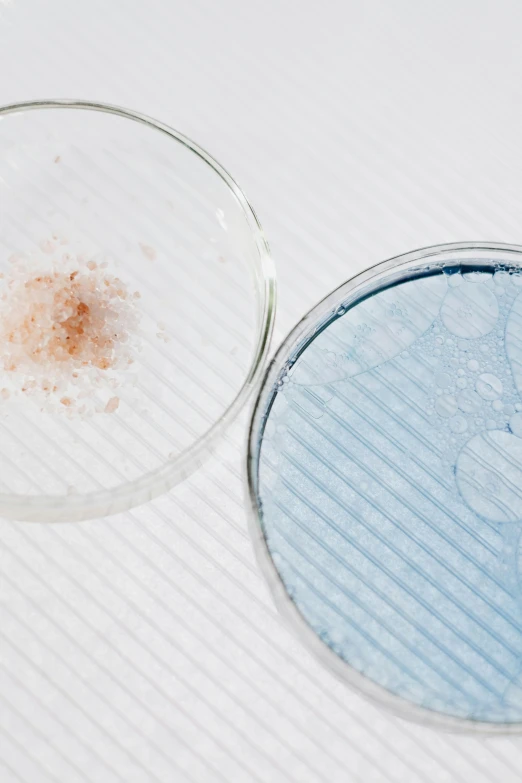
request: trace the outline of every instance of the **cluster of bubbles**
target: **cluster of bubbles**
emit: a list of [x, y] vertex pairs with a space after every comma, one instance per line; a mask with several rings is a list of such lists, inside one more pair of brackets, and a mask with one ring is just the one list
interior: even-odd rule
[[412, 347], [419, 357], [429, 357], [434, 364], [434, 373], [427, 405], [427, 413], [434, 427], [443, 467], [455, 473], [456, 489], [466, 504], [478, 515], [494, 523], [522, 523], [522, 375], [520, 371], [522, 351], [521, 277], [500, 269], [494, 273], [476, 272], [468, 274], [455, 273], [449, 276], [447, 293], [441, 305], [439, 314], [429, 330]]
[[502, 430], [522, 436], [522, 402], [515, 385], [505, 346], [506, 322], [514, 300], [522, 291], [522, 276], [514, 276], [501, 269], [494, 274], [475, 272], [466, 274], [454, 273], [448, 279], [449, 289], [441, 307], [439, 315], [430, 328], [411, 348], [420, 358], [425, 356], [436, 358], [432, 385], [428, 399], [426, 411], [437, 430], [447, 465], [454, 464], [457, 450], [474, 434], [486, 430]]

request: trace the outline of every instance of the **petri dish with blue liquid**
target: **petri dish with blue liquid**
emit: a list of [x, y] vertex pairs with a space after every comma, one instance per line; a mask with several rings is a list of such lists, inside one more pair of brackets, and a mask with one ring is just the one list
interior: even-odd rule
[[492, 732], [521, 731], [522, 715], [522, 247], [484, 243], [460, 243], [423, 249], [380, 264], [350, 280], [317, 305], [288, 336], [267, 370], [251, 420], [247, 465], [251, 526], [256, 552], [280, 610], [311, 651], [334, 673], [359, 691], [402, 716], [447, 728]]

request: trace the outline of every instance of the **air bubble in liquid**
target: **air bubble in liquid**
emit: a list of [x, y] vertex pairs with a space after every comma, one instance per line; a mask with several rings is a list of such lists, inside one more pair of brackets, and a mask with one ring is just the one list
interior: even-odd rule
[[479, 395], [474, 390], [466, 389], [458, 394], [458, 407], [465, 413], [473, 413], [479, 411], [482, 405], [482, 401]]
[[449, 426], [452, 432], [460, 434], [466, 431], [468, 427], [468, 423], [465, 417], [460, 415], [455, 415], [451, 420]]
[[473, 284], [489, 282], [492, 276], [488, 273], [477, 271], [470, 272], [464, 272], [462, 276], [467, 283], [473, 283]]
[[493, 400], [498, 398], [502, 395], [503, 387], [502, 383], [498, 377], [492, 374], [487, 373], [479, 376], [476, 382], [476, 391], [484, 400]]
[[462, 284], [463, 280], [462, 276], [458, 273], [454, 273], [449, 276], [448, 282], [448, 286], [453, 288], [458, 286]]
[[494, 522], [518, 522], [522, 517], [522, 442], [518, 437], [503, 431], [498, 430], [480, 434], [470, 440], [461, 451], [457, 460], [457, 483], [462, 497], [474, 512]]
[[453, 334], [461, 338], [474, 339], [488, 334], [495, 326], [498, 316], [498, 303], [494, 294], [484, 286], [467, 282], [460, 286], [449, 290], [443, 302], [441, 309], [441, 316], [444, 326]]
[[448, 387], [451, 381], [450, 375], [444, 372], [440, 372], [435, 375], [435, 381], [436, 385], [443, 389]]
[[447, 418], [454, 416], [457, 411], [458, 407], [457, 401], [455, 397], [451, 395], [441, 395], [437, 400], [435, 405], [437, 413], [442, 417]]

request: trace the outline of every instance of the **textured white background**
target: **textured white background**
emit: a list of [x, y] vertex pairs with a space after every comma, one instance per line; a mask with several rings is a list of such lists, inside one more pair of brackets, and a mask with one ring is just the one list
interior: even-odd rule
[[[356, 271], [392, 255], [431, 243], [471, 239], [522, 242], [522, 3], [475, 0], [262, 0], [0, 0], [0, 103], [42, 97], [82, 97], [126, 105], [170, 123], [206, 147], [234, 174], [254, 203], [271, 243], [281, 281], [277, 341], [320, 296]], [[170, 495], [131, 514], [69, 526], [30, 526], [0, 522], [0, 780], [4, 783], [114, 783], [218, 783], [373, 783], [478, 783], [522, 780], [522, 738], [481, 739], [444, 735], [396, 720], [352, 694], [322, 671], [279, 622], [253, 559], [242, 508], [240, 447], [244, 428], [238, 426], [218, 459]]]

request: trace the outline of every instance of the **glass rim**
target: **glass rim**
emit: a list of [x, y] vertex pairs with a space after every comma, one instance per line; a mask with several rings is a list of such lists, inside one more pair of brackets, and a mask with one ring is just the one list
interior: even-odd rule
[[237, 416], [260, 379], [270, 345], [275, 320], [277, 292], [275, 270], [268, 243], [256, 214], [245, 194], [227, 170], [211, 155], [188, 137], [168, 125], [139, 112], [107, 103], [77, 99], [39, 99], [8, 104], [0, 106], [0, 120], [6, 116], [36, 110], [88, 110], [118, 116], [144, 125], [167, 136], [181, 144], [198, 157], [216, 173], [234, 195], [246, 220], [257, 250], [254, 266], [255, 295], [257, 300], [259, 316], [252, 345], [250, 363], [244, 379], [231, 402], [208, 429], [178, 455], [156, 469], [148, 472], [136, 480], [124, 482], [111, 489], [75, 495], [38, 495], [24, 496], [16, 494], [0, 493], [0, 516], [19, 521], [76, 521], [100, 517], [124, 511], [148, 501], [167, 491], [185, 479], [205, 461], [218, 441]]
[[522, 721], [510, 723], [481, 721], [454, 716], [415, 704], [392, 692], [360, 672], [341, 658], [321, 639], [307, 622], [286, 590], [281, 576], [273, 561], [263, 530], [261, 507], [258, 490], [259, 442], [265, 417], [266, 402], [272, 392], [282, 368], [298, 344], [310, 335], [310, 330], [326, 312], [344, 303], [349, 295], [359, 294], [361, 288], [383, 273], [407, 267], [416, 262], [422, 263], [445, 254], [500, 252], [522, 256], [522, 245], [480, 241], [439, 244], [417, 249], [380, 262], [356, 274], [334, 289], [309, 310], [290, 331], [278, 348], [266, 369], [253, 406], [246, 439], [244, 459], [245, 470], [244, 481], [246, 510], [249, 531], [256, 559], [277, 609], [296, 637], [321, 665], [351, 689], [378, 707], [383, 707], [395, 716], [442, 731], [473, 735], [510, 735], [522, 733]]

